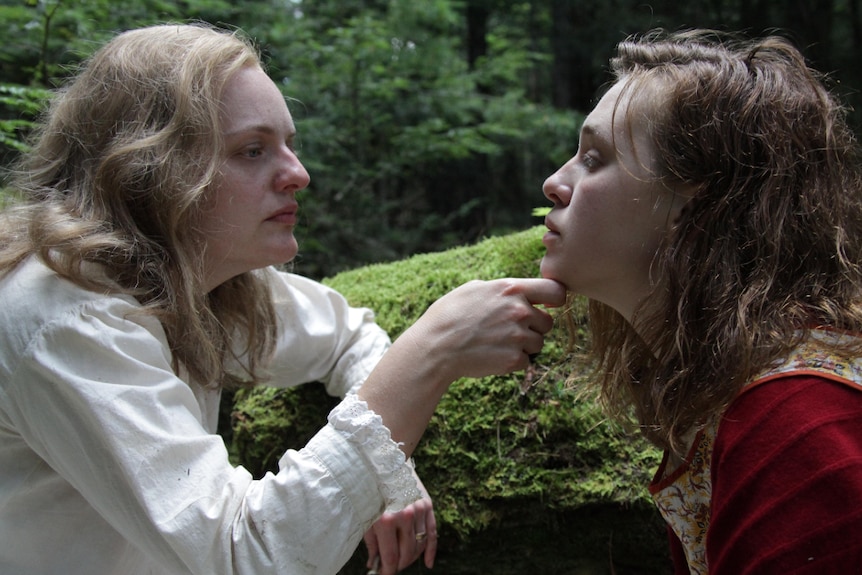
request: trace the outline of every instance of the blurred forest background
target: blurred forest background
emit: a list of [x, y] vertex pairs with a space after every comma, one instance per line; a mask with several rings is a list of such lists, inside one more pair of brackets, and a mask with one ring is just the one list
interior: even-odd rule
[[[660, 27], [668, 29], [704, 27], [743, 32], [752, 37], [774, 32], [792, 38], [817, 68], [832, 75], [836, 90], [851, 106], [861, 107], [862, 0], [603, 0], [182, 0], [0, 0], [0, 166], [6, 166], [26, 148], [26, 136], [49, 90], [59, 86], [81, 60], [113, 34], [124, 29], [168, 21], [200, 20], [243, 30], [259, 44], [271, 74], [288, 98], [300, 135], [300, 154], [312, 177], [311, 187], [301, 195], [302, 217], [297, 271], [318, 279], [369, 263], [396, 260], [416, 253], [436, 251], [539, 224], [531, 210], [547, 204], [541, 193], [542, 180], [576, 151], [579, 123], [607, 79], [607, 63], [615, 44], [629, 34]], [[860, 113], [852, 112], [854, 126], [860, 127]]]

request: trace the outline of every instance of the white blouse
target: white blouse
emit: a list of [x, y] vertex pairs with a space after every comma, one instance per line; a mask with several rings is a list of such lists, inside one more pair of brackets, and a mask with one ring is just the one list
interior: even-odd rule
[[220, 392], [195, 384], [172, 370], [170, 350], [160, 322], [142, 313], [134, 298], [94, 293], [63, 280], [34, 258], [0, 281], [0, 573], [36, 575], [251, 574], [334, 574], [349, 559], [366, 530], [385, 508], [399, 509], [420, 497], [404, 457], [380, 419], [354, 394], [390, 343], [367, 309], [351, 308], [337, 292], [308, 279], [268, 269], [280, 322], [280, 335], [274, 361], [268, 366], [272, 385], [291, 386], [313, 381], [324, 382], [330, 395], [347, 396], [304, 448], [283, 453], [278, 472], [254, 481], [246, 469], [230, 465], [224, 442], [216, 433]]

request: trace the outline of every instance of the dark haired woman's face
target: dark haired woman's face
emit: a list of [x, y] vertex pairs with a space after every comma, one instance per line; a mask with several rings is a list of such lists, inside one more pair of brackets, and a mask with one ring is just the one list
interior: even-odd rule
[[209, 208], [203, 216], [202, 230], [207, 240], [206, 256], [207, 288], [212, 289], [230, 278], [254, 269], [290, 261], [296, 255], [298, 248], [293, 232], [297, 219], [298, 204], [294, 195], [309, 184], [309, 176], [294, 151], [295, 128], [283, 96], [273, 82], [259, 67], [248, 67], [240, 70], [228, 82], [223, 93], [221, 122], [226, 154], [219, 177], [214, 184]]
[[[629, 319], [634, 308], [647, 294], [656, 279], [649, 274], [654, 257], [672, 222], [677, 218], [685, 200], [657, 180], [651, 168], [655, 163], [655, 149], [645, 129], [647, 123], [640, 106], [628, 107], [624, 94], [617, 108], [623, 84], [617, 84], [600, 101], [583, 123], [577, 154], [545, 181], [542, 192], [555, 204], [545, 221], [549, 231], [543, 239], [547, 251], [541, 265], [542, 276], [562, 282], [571, 291], [606, 303]], [[638, 111], [629, 118], [625, 117], [629, 109]]]

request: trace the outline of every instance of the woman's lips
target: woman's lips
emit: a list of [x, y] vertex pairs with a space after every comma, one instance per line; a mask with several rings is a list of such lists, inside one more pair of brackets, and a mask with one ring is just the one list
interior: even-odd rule
[[293, 206], [284, 209], [276, 213], [267, 219], [267, 221], [283, 224], [292, 225], [296, 225], [298, 206]]
[[559, 232], [557, 232], [553, 224], [546, 218], [544, 222], [549, 231], [545, 233], [542, 239], [543, 243], [547, 246], [551, 243], [555, 242], [560, 236]]
[[545, 233], [542, 239], [543, 244], [547, 247], [551, 244], [555, 243], [561, 235], [559, 233], [552, 230], [550, 230]]

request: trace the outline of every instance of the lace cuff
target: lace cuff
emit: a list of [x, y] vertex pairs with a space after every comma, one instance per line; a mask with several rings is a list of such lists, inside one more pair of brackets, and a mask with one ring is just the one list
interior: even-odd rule
[[367, 403], [351, 393], [329, 413], [328, 422], [351, 443], [357, 446], [359, 450], [377, 472], [380, 491], [384, 498], [387, 512], [399, 511], [421, 497], [410, 463], [391, 437], [389, 429], [384, 425], [380, 416], [368, 408]]

